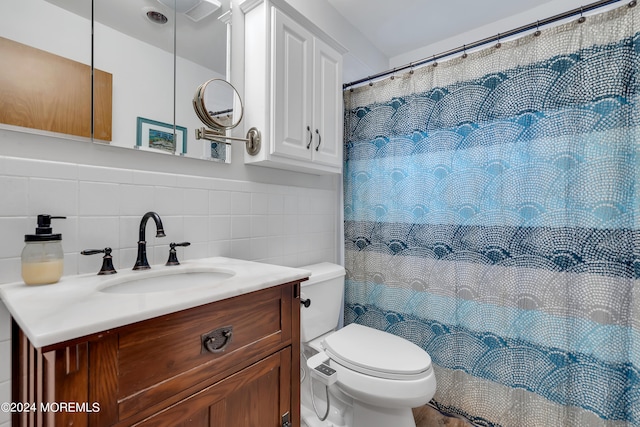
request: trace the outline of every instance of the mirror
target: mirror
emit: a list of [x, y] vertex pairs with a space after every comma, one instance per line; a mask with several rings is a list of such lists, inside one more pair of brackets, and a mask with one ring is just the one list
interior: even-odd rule
[[[230, 0], [93, 0], [93, 52], [91, 48], [92, 21], [92, 2], [85, 0], [21, 0], [0, 3], [0, 36], [77, 62], [86, 67], [93, 63], [96, 73], [103, 72], [105, 79], [94, 81], [95, 90], [94, 115], [95, 124], [94, 141], [115, 146], [195, 158], [221, 161], [219, 152], [212, 154], [208, 141], [195, 140], [195, 130], [201, 124], [191, 108], [193, 93], [201, 82], [213, 78], [225, 79], [228, 73]], [[87, 96], [83, 94], [85, 102], [92, 97], [90, 88]], [[230, 159], [229, 151], [224, 149], [226, 162]], [[90, 102], [83, 111], [92, 111]], [[71, 133], [64, 128], [54, 132]], [[70, 79], [74, 84], [81, 81], [74, 77]], [[162, 19], [159, 14], [164, 15], [167, 22], [161, 23]], [[91, 112], [87, 124], [90, 130]], [[35, 128], [27, 123], [23, 128]], [[85, 74], [91, 76], [91, 67]], [[101, 90], [109, 96], [99, 95]], [[0, 96], [2, 82], [0, 76]]]
[[195, 138], [195, 130], [200, 124], [191, 109], [191, 101], [194, 91], [202, 81], [213, 78], [226, 79], [228, 50], [227, 29], [229, 1], [203, 0], [94, 0], [94, 65], [96, 69], [113, 70], [113, 136], [111, 145], [186, 157], [226, 162], [231, 162], [230, 147], [211, 147], [207, 141], [200, 141]]
[[[71, 135], [75, 137], [91, 138], [91, 22], [42, 0], [22, 0], [18, 2], [0, 2], [0, 57], [5, 66], [0, 67], [0, 124], [4, 128], [35, 133]], [[91, 14], [90, 1], [78, 4], [81, 12]]]
[[211, 128], [223, 131], [236, 127], [241, 121], [243, 114], [243, 108], [240, 96], [236, 90], [231, 84], [224, 80], [218, 79], [211, 79], [204, 83], [198, 87], [194, 96], [193, 104], [196, 114], [203, 124]]
[[243, 108], [240, 96], [233, 86], [225, 80], [217, 79], [211, 79], [199, 86], [194, 95], [193, 104], [196, 115], [208, 128], [203, 127], [196, 130], [196, 139], [210, 141], [213, 149], [214, 143], [218, 147], [223, 144], [230, 148], [231, 141], [244, 141], [247, 153], [254, 156], [260, 151], [261, 143], [261, 133], [257, 128], [253, 127], [249, 129], [245, 138], [227, 136], [226, 131], [235, 127], [239, 124], [243, 116]]

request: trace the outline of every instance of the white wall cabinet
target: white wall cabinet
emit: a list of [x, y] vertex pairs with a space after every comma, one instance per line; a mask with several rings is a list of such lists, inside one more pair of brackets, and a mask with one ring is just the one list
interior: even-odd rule
[[343, 160], [342, 153], [343, 136], [342, 63], [343, 48], [284, 2], [247, 0], [240, 6], [245, 13], [245, 126], [257, 126], [262, 134], [262, 149], [255, 157], [245, 153], [245, 163], [261, 165], [320, 174], [341, 173]]

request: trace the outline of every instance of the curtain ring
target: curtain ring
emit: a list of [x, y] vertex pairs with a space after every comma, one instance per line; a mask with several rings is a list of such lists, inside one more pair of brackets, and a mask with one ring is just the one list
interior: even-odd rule
[[433, 67], [437, 67], [438, 66], [438, 62], [436, 61], [435, 54], [433, 57]]
[[537, 37], [541, 35], [541, 31], [539, 29], [539, 19], [536, 24], [536, 31], [534, 32], [534, 36]]
[[636, 0], [632, 0], [628, 5], [629, 8], [632, 8], [636, 6], [637, 5], [637, 1]]
[[369, 86], [373, 86], [373, 83], [371, 79], [369, 81]]
[[410, 65], [410, 69], [409, 74], [414, 74], [414, 72], [413, 63], [408, 64]]
[[495, 46], [496, 50], [497, 49], [501, 47], [500, 38], [500, 33], [498, 33], [497, 38], [497, 42]]
[[580, 23], [582, 23], [586, 21], [586, 19], [583, 15], [583, 6], [581, 6], [580, 11], [580, 17], [577, 22]]
[[468, 57], [468, 54], [466, 52], [466, 45], [467, 44], [463, 45], [463, 53], [462, 57], [463, 59]]
[[395, 74], [396, 68], [393, 68], [392, 74], [390, 78], [392, 80], [396, 79], [395, 78]]

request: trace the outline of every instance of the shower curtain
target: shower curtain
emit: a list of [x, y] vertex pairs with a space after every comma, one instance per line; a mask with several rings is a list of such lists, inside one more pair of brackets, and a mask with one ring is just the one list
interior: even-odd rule
[[344, 193], [346, 286], [345, 291], [345, 323], [360, 323], [404, 337], [425, 349], [431, 356], [437, 380], [434, 404], [447, 412], [461, 414], [482, 426], [640, 426], [640, 310], [638, 280], [640, 276], [640, 9], [625, 6], [523, 37], [368, 85], [345, 91], [345, 150]]

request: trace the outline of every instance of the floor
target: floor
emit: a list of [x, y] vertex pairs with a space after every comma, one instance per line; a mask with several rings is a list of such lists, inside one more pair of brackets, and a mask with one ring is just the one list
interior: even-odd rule
[[461, 418], [454, 416], [448, 416], [440, 412], [428, 405], [422, 407], [413, 409], [414, 416], [416, 423], [416, 427], [434, 427], [438, 426], [455, 427], [469, 427], [474, 425]]
[[[416, 423], [416, 427], [436, 427], [440, 426], [453, 427], [473, 427], [474, 425], [467, 421], [461, 418], [456, 416], [443, 414], [429, 405], [426, 405], [422, 407], [413, 409], [414, 418]], [[308, 427], [303, 421], [300, 427]]]

